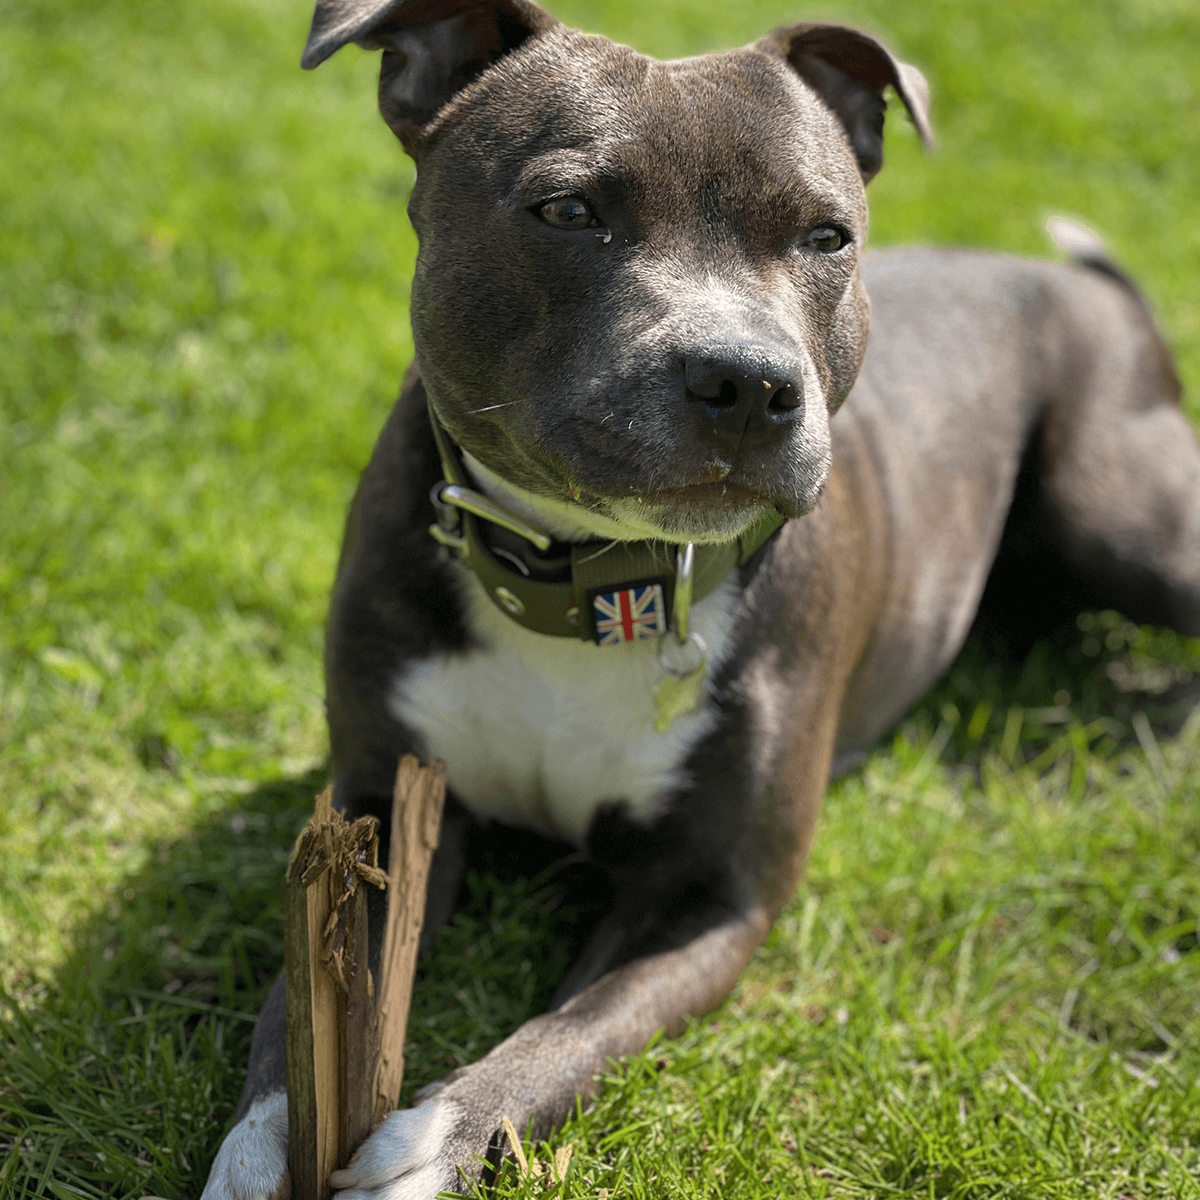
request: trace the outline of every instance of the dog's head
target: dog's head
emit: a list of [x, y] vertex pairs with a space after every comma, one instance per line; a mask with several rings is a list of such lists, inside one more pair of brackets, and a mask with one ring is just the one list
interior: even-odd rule
[[864, 185], [882, 165], [883, 90], [892, 85], [928, 141], [927, 92], [921, 76], [860, 32], [829, 25], [796, 25], [731, 53], [663, 63], [600, 38], [567, 29], [527, 0], [319, 0], [303, 65], [314, 66], [347, 42], [384, 50], [379, 91], [382, 114], [419, 166], [409, 211], [421, 243], [412, 295], [412, 321], [421, 376], [441, 420], [459, 445], [486, 468], [533, 495], [573, 505], [584, 527], [602, 535], [703, 542], [731, 539], [772, 507], [791, 517], [811, 508], [827, 476], [830, 454], [829, 416], [848, 394], [865, 352], [870, 311], [856, 268], [867, 225]]

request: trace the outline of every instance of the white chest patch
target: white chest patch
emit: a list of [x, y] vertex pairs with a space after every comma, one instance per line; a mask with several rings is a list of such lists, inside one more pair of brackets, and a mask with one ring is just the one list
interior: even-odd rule
[[[670, 792], [684, 781], [681, 765], [691, 747], [715, 725], [716, 714], [710, 700], [676, 721], [664, 735], [655, 731], [653, 688], [661, 676], [654, 639], [605, 647], [534, 633], [510, 621], [489, 601], [473, 575], [461, 568], [470, 600], [470, 621], [483, 645], [477, 650], [425, 660], [396, 677], [390, 699], [391, 713], [422, 738], [426, 755], [446, 760], [449, 786], [475, 816], [490, 818], [582, 845], [595, 809], [604, 802], [623, 801], [633, 817], [647, 822], [657, 815]], [[708, 679], [725, 654], [738, 590], [732, 578], [691, 609], [691, 626], [708, 644]]]

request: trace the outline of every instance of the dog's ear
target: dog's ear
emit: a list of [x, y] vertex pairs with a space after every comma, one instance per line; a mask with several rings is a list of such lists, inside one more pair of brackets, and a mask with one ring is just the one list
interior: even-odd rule
[[379, 88], [379, 105], [384, 118], [411, 154], [420, 140], [420, 131], [456, 93], [481, 74], [489, 65], [516, 48], [530, 36], [560, 23], [529, 0], [317, 0], [310, 33], [300, 64], [307, 69], [314, 68], [347, 43], [384, 51]]
[[848, 27], [820, 24], [800, 24], [776, 30], [758, 43], [758, 48], [785, 58], [842, 122], [865, 184], [879, 171], [883, 161], [882, 144], [885, 102], [883, 94], [888, 85], [893, 87], [907, 109], [925, 145], [932, 146], [933, 138], [929, 122], [929, 91], [925, 79], [916, 68], [895, 59], [885, 47], [872, 38]]

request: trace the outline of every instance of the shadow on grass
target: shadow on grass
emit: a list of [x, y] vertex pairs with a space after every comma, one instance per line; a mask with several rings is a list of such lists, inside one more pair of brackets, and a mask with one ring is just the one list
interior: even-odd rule
[[29, 982], [28, 993], [9, 1009], [3, 1046], [4, 1088], [0, 1098], [0, 1132], [9, 1152], [0, 1171], [0, 1193], [6, 1197], [82, 1195], [100, 1197], [140, 1196], [144, 1190], [168, 1197], [198, 1196], [203, 1164], [215, 1148], [240, 1085], [254, 1015], [282, 961], [281, 878], [292, 842], [324, 777], [317, 771], [300, 778], [266, 784], [236, 799], [182, 838], [153, 845], [147, 864], [77, 931], [75, 951], [51, 980]]
[[[117, 898], [80, 928], [74, 953], [50, 981], [30, 980], [0, 1025], [0, 1195], [7, 1200], [37, 1196], [139, 1197], [146, 1192], [176, 1200], [197, 1196], [241, 1090], [254, 1017], [282, 963], [282, 878], [293, 842], [325, 780], [323, 770], [266, 785], [238, 797], [183, 838], [152, 846], [147, 867], [126, 880]], [[463, 905], [421, 966], [411, 1019], [405, 1094], [482, 1054], [545, 1005], [566, 969], [580, 916], [553, 874], [528, 881], [468, 876]]]
[[[321, 770], [266, 785], [237, 798], [182, 839], [156, 844], [144, 869], [126, 881], [119, 895], [82, 927], [75, 952], [51, 981], [34, 982], [9, 1010], [0, 1045], [0, 1193], [6, 1200], [37, 1196], [137, 1197], [147, 1192], [177, 1200], [198, 1195], [240, 1089], [254, 1015], [282, 962], [281, 881], [290, 848], [325, 777]], [[1170, 734], [1196, 703], [1200, 645], [1134, 627], [1113, 614], [1099, 614], [1036, 644], [1019, 665], [1008, 665], [979, 640], [972, 643], [908, 720], [926, 728], [945, 759], [970, 770], [989, 751], [1028, 764], [1053, 751], [1067, 729], [1084, 730], [1093, 756]], [[579, 917], [550, 876], [529, 883], [469, 877], [467, 902], [423, 964], [414, 1001], [407, 1092], [480, 1055], [545, 1004], [566, 967]]]

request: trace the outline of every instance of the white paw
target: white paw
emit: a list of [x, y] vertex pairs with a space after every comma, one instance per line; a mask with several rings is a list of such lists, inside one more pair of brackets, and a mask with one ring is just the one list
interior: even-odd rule
[[232, 1129], [223, 1142], [212, 1165], [201, 1200], [287, 1200], [290, 1194], [290, 1178], [287, 1167], [288, 1112], [286, 1094], [278, 1092], [252, 1104], [246, 1116]]
[[432, 1200], [440, 1190], [452, 1186], [455, 1176], [453, 1160], [448, 1157], [452, 1133], [459, 1116], [459, 1107], [454, 1101], [431, 1099], [414, 1108], [392, 1112], [358, 1150], [347, 1167], [332, 1174], [329, 1183], [339, 1192], [336, 1200]]

